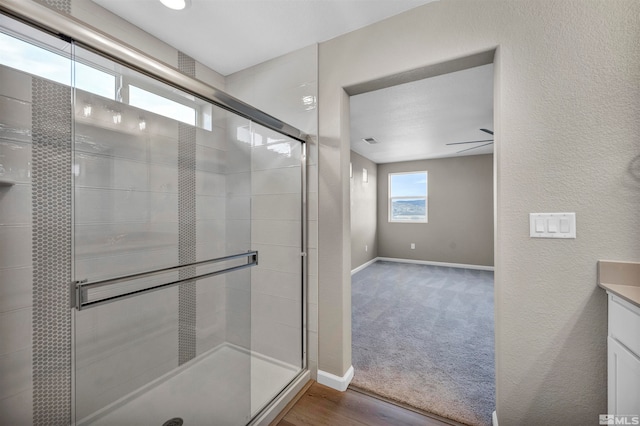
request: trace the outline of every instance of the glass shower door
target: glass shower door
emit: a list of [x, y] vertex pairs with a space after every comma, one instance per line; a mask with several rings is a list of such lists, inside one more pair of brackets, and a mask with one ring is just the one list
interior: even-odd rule
[[303, 363], [303, 313], [304, 295], [302, 289], [302, 163], [305, 147], [299, 142], [252, 122], [251, 131], [251, 249], [260, 253], [258, 265], [252, 269], [251, 284], [251, 341], [252, 359], [251, 382], [253, 416], [275, 396], [306, 367]]
[[[93, 84], [92, 91], [83, 90], [76, 84], [74, 108], [74, 280], [87, 283], [87, 291], [81, 295], [83, 307], [75, 312], [75, 397], [76, 421], [80, 424], [160, 424], [179, 417], [187, 424], [246, 424], [251, 418], [251, 376], [250, 359], [229, 349], [231, 344], [250, 346], [251, 270], [246, 269], [167, 286], [180, 280], [248, 264], [249, 256], [207, 264], [175, 268], [250, 251], [250, 220], [236, 223], [226, 222], [227, 210], [234, 202], [249, 208], [248, 176], [228, 175], [226, 158], [229, 145], [228, 120], [239, 120], [227, 112], [89, 52], [76, 48], [76, 83], [83, 81], [86, 66], [102, 78], [86, 76]], [[249, 170], [250, 157], [237, 159], [237, 167]], [[151, 275], [133, 276], [169, 268], [173, 268]], [[112, 279], [103, 287], [91, 285]], [[227, 325], [238, 324], [229, 334]], [[146, 289], [165, 284], [154, 292]], [[121, 277], [130, 277], [119, 282], [112, 280]], [[249, 120], [241, 119], [248, 129]]]
[[73, 322], [75, 419], [78, 424], [158, 424], [179, 418], [186, 424], [247, 425], [302, 369], [302, 281], [301, 242], [302, 144], [77, 46], [74, 61], [73, 272], [77, 287]]

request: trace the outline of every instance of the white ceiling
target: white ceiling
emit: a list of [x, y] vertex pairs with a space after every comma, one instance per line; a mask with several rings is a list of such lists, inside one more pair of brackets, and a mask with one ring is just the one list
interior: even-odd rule
[[222, 74], [227, 75], [309, 45], [327, 40], [435, 0], [191, 0], [191, 6], [181, 11], [174, 11], [165, 7], [157, 0], [91, 0]]
[[[351, 115], [351, 149], [376, 163], [385, 163], [423, 159], [486, 154], [493, 153], [493, 144], [459, 153], [459, 151], [481, 145], [481, 142], [468, 144], [447, 146], [448, 143], [493, 139], [491, 135], [478, 130], [482, 127], [493, 131], [493, 64], [473, 68], [387, 88], [350, 97]], [[371, 136], [380, 143], [370, 146], [361, 140]]]
[[[173, 11], [163, 6], [159, 0], [91, 0], [222, 74], [227, 75], [298, 49], [333, 38], [435, 0], [191, 0], [191, 5], [183, 11]], [[492, 153], [493, 145], [458, 153], [482, 143], [450, 146], [445, 143], [492, 139], [479, 128], [493, 129], [493, 65], [474, 68], [388, 88], [351, 97], [351, 146], [353, 150], [377, 163]], [[368, 146], [360, 139], [372, 136], [381, 143]]]

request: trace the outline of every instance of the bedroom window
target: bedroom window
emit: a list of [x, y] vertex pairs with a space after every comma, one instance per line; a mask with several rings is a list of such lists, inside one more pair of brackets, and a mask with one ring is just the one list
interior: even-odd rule
[[389, 195], [388, 204], [389, 222], [404, 223], [428, 223], [428, 205], [427, 201], [428, 191], [428, 174], [425, 170], [420, 172], [389, 173]]

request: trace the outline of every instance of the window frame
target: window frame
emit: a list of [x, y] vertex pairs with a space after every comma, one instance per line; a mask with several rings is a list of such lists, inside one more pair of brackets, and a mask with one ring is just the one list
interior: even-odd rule
[[[45, 63], [47, 59], [54, 61], [56, 66], [51, 69], [30, 68], [20, 63], [12, 62], [13, 57], [9, 53], [6, 60], [0, 59], [0, 65], [17, 71], [61, 84], [83, 93], [119, 103], [139, 110], [167, 118], [181, 123], [211, 131], [212, 127], [211, 112], [206, 108], [211, 104], [198, 102], [198, 98], [178, 90], [174, 92], [158, 91], [158, 86], [148, 81], [137, 71], [129, 69], [125, 72], [119, 71], [120, 67], [111, 59], [104, 57], [85, 48], [81, 48], [80, 52], [76, 52], [75, 47], [65, 40], [55, 39], [49, 40], [50, 36], [41, 37], [39, 33], [25, 35], [3, 27], [0, 31], [0, 44], [6, 42], [9, 47], [14, 47], [17, 51], [24, 52], [25, 47], [37, 61]], [[164, 105], [188, 108], [189, 114], [193, 113], [193, 118], [185, 119], [179, 115], [168, 114], [156, 109], [150, 108], [142, 103], [131, 103], [129, 92], [133, 89], [142, 92], [143, 97], [148, 94], [166, 100]], [[84, 73], [85, 69], [90, 72], [99, 73], [101, 78], [108, 78], [108, 84], [97, 88], [85, 82], [95, 81], [95, 78], [79, 79]], [[114, 68], [105, 65], [104, 61], [115, 64]]]
[[[400, 172], [388, 172], [388, 192], [387, 197], [388, 209], [388, 223], [428, 223], [428, 208], [429, 204], [428, 199], [428, 171], [424, 170], [420, 171]], [[414, 174], [416, 175], [423, 174], [425, 178], [425, 195], [407, 196], [393, 196], [392, 191], [392, 177], [399, 175], [406, 175], [408, 174]], [[420, 219], [404, 220], [393, 219], [392, 207], [394, 200], [403, 200], [401, 199], [411, 200], [424, 199], [425, 203], [425, 211], [424, 220]]]

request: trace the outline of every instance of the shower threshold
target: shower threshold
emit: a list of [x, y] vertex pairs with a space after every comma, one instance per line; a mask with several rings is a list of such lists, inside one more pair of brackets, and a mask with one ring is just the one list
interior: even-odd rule
[[225, 342], [188, 363], [93, 414], [77, 422], [78, 426], [90, 425], [105, 426], [163, 425], [169, 418], [182, 418], [185, 425], [198, 425], [213, 424], [221, 426], [236, 426], [248, 423], [252, 418], [298, 375], [300, 368]]

